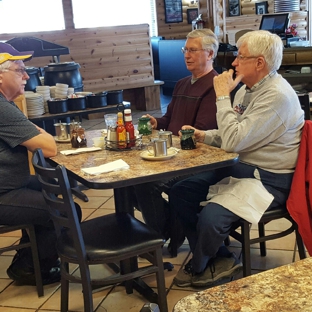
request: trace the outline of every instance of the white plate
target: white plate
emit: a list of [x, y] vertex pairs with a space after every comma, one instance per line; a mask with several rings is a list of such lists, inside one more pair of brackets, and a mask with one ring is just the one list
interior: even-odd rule
[[68, 138], [64, 140], [65, 139], [60, 139], [56, 136], [54, 136], [54, 138], [56, 142], [65, 143], [70, 143], [71, 141], [71, 139], [69, 135], [68, 134]]
[[142, 158], [146, 160], [150, 160], [154, 161], [159, 160], [166, 160], [171, 158], [177, 154], [177, 151], [173, 149], [168, 149], [167, 151], [167, 155], [165, 156], [158, 156], [156, 157], [149, 153], [147, 150], [142, 152], [140, 155], [141, 157]]

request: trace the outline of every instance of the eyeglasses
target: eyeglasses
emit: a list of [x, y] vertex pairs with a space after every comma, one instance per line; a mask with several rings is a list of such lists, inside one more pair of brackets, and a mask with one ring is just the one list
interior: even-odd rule
[[9, 68], [2, 71], [13, 71], [19, 74], [24, 75], [26, 72], [27, 74], [26, 68], [24, 67], [19, 67], [21, 68], [11, 69]]
[[188, 52], [189, 53], [193, 54], [199, 51], [207, 51], [207, 49], [202, 49], [188, 48], [182, 47], [181, 50], [182, 53], [184, 54]]
[[242, 61], [246, 59], [258, 58], [258, 56], [245, 56], [241, 55], [236, 52], [236, 54], [234, 51], [233, 55], [239, 60], [237, 61]]

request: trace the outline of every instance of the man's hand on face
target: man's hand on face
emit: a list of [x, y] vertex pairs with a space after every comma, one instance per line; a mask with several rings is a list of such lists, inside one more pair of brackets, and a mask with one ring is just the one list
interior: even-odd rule
[[243, 75], [238, 75], [235, 79], [234, 81], [233, 77], [234, 71], [235, 70], [231, 69], [228, 71], [226, 71], [219, 75], [214, 77], [213, 81], [216, 94], [216, 97], [223, 96], [229, 96], [231, 91], [236, 87], [243, 78]]

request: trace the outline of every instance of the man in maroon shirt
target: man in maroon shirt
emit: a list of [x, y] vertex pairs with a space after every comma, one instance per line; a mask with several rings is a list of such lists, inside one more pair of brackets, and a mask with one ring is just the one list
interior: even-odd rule
[[[151, 118], [151, 122], [153, 129], [164, 129], [178, 135], [179, 130], [185, 125], [191, 125], [198, 129], [205, 130], [217, 128], [216, 117], [216, 97], [213, 85], [213, 78], [218, 74], [213, 68], [213, 62], [217, 54], [219, 45], [218, 40], [214, 33], [208, 29], [202, 29], [200, 30], [194, 30], [187, 35], [187, 40], [185, 46], [181, 49], [184, 56], [187, 69], [191, 72], [190, 76], [183, 78], [177, 82], [173, 91], [172, 99], [168, 106], [165, 115], [160, 118], [155, 118], [150, 115], [145, 115]], [[147, 183], [134, 186], [134, 191], [137, 203], [134, 204], [141, 212], [146, 223], [163, 235], [165, 239], [169, 239], [169, 206], [167, 201], [162, 197], [162, 193], [168, 191], [173, 184], [183, 178], [181, 177], [172, 180]], [[184, 236], [182, 232], [180, 234], [180, 243], [182, 244], [184, 240]]]
[[176, 84], [172, 95], [172, 99], [167, 108], [167, 112], [160, 118], [155, 118], [149, 114], [145, 115], [151, 118], [151, 122], [153, 129], [164, 129], [168, 131], [172, 131], [174, 135], [178, 135], [179, 131], [183, 125], [191, 125], [202, 130], [213, 129], [217, 128], [216, 117], [216, 99], [213, 84], [213, 77], [218, 74], [213, 68], [213, 62], [218, 50], [218, 42], [217, 38], [211, 30], [207, 29], [195, 30], [187, 34], [187, 40], [185, 46], [182, 50], [184, 54], [186, 67], [193, 75], [181, 79]]

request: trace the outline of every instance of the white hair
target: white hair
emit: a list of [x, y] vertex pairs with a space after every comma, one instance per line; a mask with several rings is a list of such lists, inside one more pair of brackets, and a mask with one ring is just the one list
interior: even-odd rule
[[240, 48], [241, 45], [246, 44], [251, 57], [252, 56], [263, 56], [265, 60], [270, 71], [278, 70], [282, 62], [284, 45], [280, 37], [277, 35], [264, 30], [258, 30], [254, 31], [250, 31], [239, 38], [236, 44], [237, 48]]

